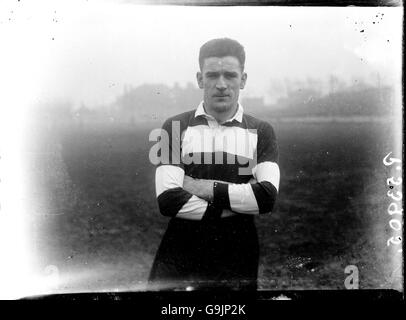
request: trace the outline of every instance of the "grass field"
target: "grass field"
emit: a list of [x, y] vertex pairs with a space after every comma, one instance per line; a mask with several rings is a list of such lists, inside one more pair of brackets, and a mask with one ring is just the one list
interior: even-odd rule
[[[386, 195], [387, 170], [382, 163], [382, 158], [393, 149], [393, 133], [388, 123], [276, 123], [271, 120], [279, 142], [280, 152], [281, 182], [279, 197], [273, 214], [256, 218], [261, 250], [259, 288], [267, 289], [344, 289], [345, 269], [346, 265], [355, 265], [359, 268], [360, 288], [400, 288], [400, 279], [393, 276], [391, 260], [386, 247], [388, 235], [388, 215], [386, 211], [389, 201]], [[34, 256], [39, 273], [49, 264], [58, 267], [61, 284], [54, 291], [143, 290], [154, 256], [169, 220], [159, 214], [155, 197], [154, 182], [154, 166], [149, 163], [148, 152], [153, 143], [147, 140], [152, 126], [145, 125], [141, 128], [69, 130], [56, 136], [47, 132], [38, 138], [39, 143], [31, 162], [35, 185], [32, 232], [35, 236]]]

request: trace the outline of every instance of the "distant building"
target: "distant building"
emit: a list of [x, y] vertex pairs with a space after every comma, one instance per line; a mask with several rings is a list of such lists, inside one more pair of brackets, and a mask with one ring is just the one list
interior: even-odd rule
[[264, 109], [265, 106], [263, 97], [246, 97], [241, 100], [241, 102], [244, 107], [247, 111], [252, 110], [259, 110]]

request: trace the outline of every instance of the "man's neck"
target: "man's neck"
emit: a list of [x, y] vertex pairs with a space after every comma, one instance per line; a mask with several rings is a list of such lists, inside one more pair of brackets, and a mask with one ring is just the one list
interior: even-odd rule
[[226, 122], [226, 121], [231, 119], [234, 117], [238, 110], [238, 103], [234, 106], [229, 111], [220, 113], [215, 112], [211, 110], [209, 112], [205, 106], [205, 103], [203, 103], [203, 107], [206, 113], [210, 115], [215, 118], [216, 121], [221, 124], [222, 123]]

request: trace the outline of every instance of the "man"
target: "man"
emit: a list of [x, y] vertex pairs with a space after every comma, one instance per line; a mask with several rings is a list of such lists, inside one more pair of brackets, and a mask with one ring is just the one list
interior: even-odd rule
[[201, 47], [199, 55], [200, 70], [197, 74], [198, 87], [203, 89], [203, 100], [197, 109], [174, 116], [164, 123], [160, 142], [161, 154], [156, 173], [156, 190], [160, 213], [171, 218], [155, 258], [149, 280], [166, 286], [180, 285], [184, 287], [190, 286], [194, 288], [223, 287], [238, 289], [257, 289], [257, 279], [259, 250], [254, 215], [272, 212], [279, 185], [278, 149], [273, 129], [269, 123], [245, 114], [242, 106], [239, 102], [239, 91], [244, 88], [248, 75], [244, 72], [245, 58], [244, 48], [235, 40], [225, 38], [210, 40]]

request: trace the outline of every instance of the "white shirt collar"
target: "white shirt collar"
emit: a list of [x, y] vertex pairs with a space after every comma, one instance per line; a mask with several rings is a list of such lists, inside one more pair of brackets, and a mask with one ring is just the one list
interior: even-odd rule
[[[237, 111], [232, 118], [225, 121], [224, 123], [233, 121], [234, 120], [235, 120], [241, 123], [242, 121], [243, 114], [244, 110], [242, 105], [238, 102], [238, 107]], [[213, 119], [213, 116], [210, 115], [206, 113], [205, 109], [204, 111], [203, 101], [201, 101], [195, 112], [195, 117], [201, 116], [202, 115], [209, 118]]]

